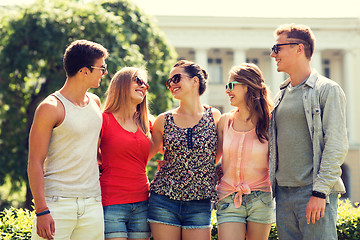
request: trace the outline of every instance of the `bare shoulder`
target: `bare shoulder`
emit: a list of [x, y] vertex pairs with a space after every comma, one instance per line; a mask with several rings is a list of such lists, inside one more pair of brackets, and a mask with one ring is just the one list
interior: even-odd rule
[[44, 99], [38, 106], [35, 112], [34, 121], [37, 121], [43, 124], [48, 124], [54, 126], [55, 126], [62, 122], [64, 118], [65, 114], [65, 110], [63, 105], [55, 96], [51, 95], [50, 95]]
[[214, 120], [215, 120], [215, 122], [216, 124], [219, 120], [221, 116], [221, 112], [217, 109], [215, 108], [211, 108]]
[[100, 99], [96, 94], [89, 92], [87, 92], [88, 96], [92, 98], [97, 104], [100, 108], [101, 107], [101, 103]]
[[165, 122], [165, 117], [166, 113], [161, 113], [161, 114], [157, 116], [154, 122], [154, 125], [163, 126]]

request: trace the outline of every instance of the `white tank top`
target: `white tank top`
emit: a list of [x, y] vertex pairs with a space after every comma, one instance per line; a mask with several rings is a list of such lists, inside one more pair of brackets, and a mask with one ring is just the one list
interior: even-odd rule
[[53, 129], [50, 141], [47, 157], [44, 163], [44, 186], [45, 196], [49, 197], [53, 196], [66, 197], [97, 197], [101, 195], [99, 179], [99, 172], [97, 162], [97, 153], [98, 141], [102, 123], [102, 117], [100, 109], [94, 100], [87, 95], [89, 102], [87, 106], [83, 107], [78, 107], [73, 104], [57, 91], [53, 95], [57, 97], [62, 103], [65, 109], [65, 117], [62, 123]]

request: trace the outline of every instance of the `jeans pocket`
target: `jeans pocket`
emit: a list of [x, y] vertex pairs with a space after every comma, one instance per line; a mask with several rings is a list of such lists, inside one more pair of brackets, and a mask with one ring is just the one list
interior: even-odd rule
[[272, 199], [272, 195], [271, 192], [260, 192], [262, 193], [258, 195], [258, 196], [261, 202], [267, 207], [273, 207], [275, 203], [273, 197]]
[[45, 200], [47, 203], [51, 203], [56, 202], [60, 199], [59, 198], [58, 196], [47, 196], [46, 198], [45, 196]]

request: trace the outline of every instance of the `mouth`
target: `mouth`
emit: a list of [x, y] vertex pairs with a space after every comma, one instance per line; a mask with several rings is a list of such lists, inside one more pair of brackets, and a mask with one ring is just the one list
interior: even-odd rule
[[177, 92], [180, 88], [181, 87], [172, 87], [171, 89], [171, 93], [173, 93]]
[[138, 92], [143, 98], [145, 96], [145, 92], [142, 90], [138, 89], [134, 91]]
[[275, 59], [277, 65], [279, 65], [279, 64], [281, 60], [279, 59]]

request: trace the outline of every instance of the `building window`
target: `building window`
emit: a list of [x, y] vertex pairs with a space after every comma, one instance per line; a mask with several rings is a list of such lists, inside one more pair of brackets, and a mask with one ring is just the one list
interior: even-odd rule
[[330, 61], [329, 59], [325, 59], [323, 62], [323, 69], [324, 75], [325, 77], [330, 78], [330, 73], [331, 75], [330, 68]]
[[223, 71], [222, 64], [222, 59], [220, 58], [208, 58], [208, 64], [209, 82], [214, 84], [218, 84], [222, 83], [222, 75]]
[[258, 58], [246, 58], [246, 62], [248, 63], [252, 63], [256, 65], [258, 65], [259, 61]]

